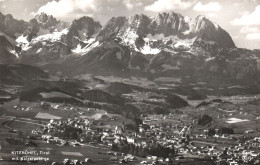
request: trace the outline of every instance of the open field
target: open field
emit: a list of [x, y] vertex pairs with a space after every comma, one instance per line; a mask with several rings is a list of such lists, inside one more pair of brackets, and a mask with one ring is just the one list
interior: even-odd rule
[[40, 112], [35, 116], [35, 118], [42, 119], [49, 119], [47, 120], [54, 119], [58, 119], [56, 120], [61, 119], [61, 117], [52, 115], [48, 113], [44, 113]]
[[[37, 102], [38, 103], [32, 102], [22, 102], [17, 99], [15, 100], [14, 100], [4, 103], [0, 112], [0, 115], [6, 114], [6, 115], [18, 117], [24, 117], [32, 119], [38, 118], [38, 120], [49, 120], [51, 116], [52, 117], [61, 119], [60, 118], [76, 115], [75, 114], [77, 113], [75, 111], [65, 110], [56, 109], [49, 107], [43, 107]], [[14, 109], [15, 106], [20, 107], [26, 107], [24, 108], [30, 107], [30, 110], [27, 111], [17, 110]]]
[[47, 93], [43, 92], [39, 94], [44, 98], [61, 97], [59, 98], [70, 98], [72, 97], [66, 94], [64, 94], [60, 92], [53, 92]]
[[33, 123], [33, 122], [26, 123], [28, 122], [13, 120], [15, 121], [9, 122], [11, 123], [7, 125], [11, 128], [12, 128], [16, 130], [22, 131], [31, 132], [31, 130], [41, 127], [40, 126], [38, 123], [34, 124]]
[[77, 156], [82, 157], [83, 155], [81, 153], [77, 152], [67, 152], [61, 151], [62, 154], [66, 156]]
[[156, 84], [152, 81], [148, 80], [147, 78], [141, 77], [133, 77], [133, 76], [129, 78], [125, 78], [113, 76], [96, 76], [96, 78], [109, 82], [121, 82], [129, 84], [141, 86], [145, 87], [150, 86], [156, 86]]

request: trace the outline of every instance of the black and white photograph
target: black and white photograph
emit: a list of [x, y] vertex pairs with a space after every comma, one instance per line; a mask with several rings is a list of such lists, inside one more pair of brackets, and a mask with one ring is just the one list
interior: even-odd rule
[[140, 165], [260, 165], [260, 0], [0, 0], [0, 165], [115, 165], [119, 164]]

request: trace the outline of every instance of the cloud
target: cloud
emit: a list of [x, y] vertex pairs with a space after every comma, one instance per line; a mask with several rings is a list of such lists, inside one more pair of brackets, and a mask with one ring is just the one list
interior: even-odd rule
[[159, 12], [163, 12], [172, 10], [177, 9], [182, 9], [182, 10], [190, 8], [194, 3], [193, 1], [176, 0], [158, 0], [153, 3], [154, 4], [149, 5], [144, 8], [146, 11]]
[[240, 29], [240, 33], [251, 33], [258, 32], [259, 29], [256, 27], [245, 26]]
[[93, 11], [97, 10], [96, 5], [94, 2], [96, 0], [75, 0], [76, 6], [75, 4], [75, 8], [77, 8], [85, 12], [89, 10]]
[[246, 39], [249, 40], [259, 40], [260, 42], [260, 33], [250, 33], [246, 35]]
[[260, 23], [260, 18], [259, 20], [260, 14], [260, 5], [258, 5], [252, 13], [246, 14], [245, 14], [239, 18], [237, 18], [231, 21], [231, 24], [236, 25], [259, 25]]
[[[71, 15], [76, 15], [74, 16], [81, 15], [92, 15], [109, 11], [110, 12], [114, 10], [110, 7], [112, 6], [116, 3], [122, 3], [121, 1], [115, 0], [57, 0], [51, 0], [53, 1], [49, 2], [43, 6], [40, 7], [37, 12], [38, 14], [42, 12], [58, 17], [65, 17]], [[126, 7], [131, 8], [135, 6], [132, 2], [131, 0], [127, 0], [128, 2], [126, 6]]]
[[123, 2], [128, 10], [132, 10], [133, 8], [142, 6], [143, 4], [141, 1], [137, 0], [123, 0]]
[[43, 12], [45, 13], [66, 21], [70, 21], [76, 18], [78, 18], [84, 16], [90, 16], [98, 20], [102, 22], [100, 23], [105, 23], [106, 21], [112, 17], [121, 16], [129, 16], [135, 14], [133, 13], [137, 13], [143, 9], [143, 5], [144, 6], [151, 2], [150, 1], [144, 0], [51, 0], [51, 1], [45, 4], [39, 8], [37, 12], [33, 13], [32, 11], [31, 15], [35, 15], [35, 13], [39, 13]]
[[215, 12], [220, 11], [222, 7], [221, 6], [218, 2], [210, 2], [206, 4], [201, 4], [203, 3], [199, 2], [193, 7], [193, 10], [201, 12]]
[[49, 2], [45, 5], [39, 8], [38, 12], [36, 13], [42, 13], [42, 12], [59, 17], [65, 16], [67, 14], [73, 11], [76, 6], [74, 6], [78, 3], [77, 2], [72, 0], [62, 0], [58, 1], [52, 0], [54, 1]]
[[134, 8], [134, 4], [129, 1], [130, 0], [124, 0], [124, 2], [128, 10], [129, 9], [130, 10]]

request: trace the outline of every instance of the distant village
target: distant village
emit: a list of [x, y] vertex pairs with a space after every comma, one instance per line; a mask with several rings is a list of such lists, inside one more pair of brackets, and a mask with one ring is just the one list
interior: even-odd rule
[[[174, 115], [169, 115], [165, 116], [161, 115], [162, 118], [150, 118], [144, 115], [139, 122], [138, 127], [129, 129], [125, 123], [117, 126], [113, 129], [110, 129], [99, 127], [103, 124], [94, 120], [84, 119], [80, 117], [69, 118], [65, 120], [51, 120], [44, 126], [36, 130], [32, 130], [32, 134], [36, 135], [43, 141], [47, 143], [51, 143], [55, 145], [62, 146], [84, 147], [86, 145], [99, 146], [104, 146], [110, 149], [106, 154], [111, 155], [110, 161], [116, 161], [120, 163], [126, 163], [134, 161], [138, 158], [146, 158], [141, 161], [142, 164], [148, 164], [149, 162], [153, 164], [172, 164], [173, 161], [191, 158], [204, 159], [216, 164], [226, 164], [230, 165], [249, 164], [260, 164], [260, 154], [252, 149], [253, 147], [260, 148], [260, 137], [248, 138], [242, 135], [231, 135], [222, 133], [219, 129], [211, 130], [207, 129], [203, 130], [203, 134], [195, 134], [191, 132], [198, 121], [194, 121], [187, 123], [181, 122], [173, 124], [153, 124], [153, 121], [163, 120], [167, 118], [170, 119]], [[209, 142], [207, 144], [207, 140], [213, 138], [227, 142], [226, 147], [224, 147], [213, 145]], [[73, 164], [73, 162], [80, 162], [79, 160], [71, 160], [67, 159], [62, 163]], [[195, 145], [194, 142], [200, 142], [205, 145]], [[124, 157], [119, 160], [118, 156]], [[90, 161], [91, 157], [86, 160]], [[80, 160], [83, 165], [84, 161]]]

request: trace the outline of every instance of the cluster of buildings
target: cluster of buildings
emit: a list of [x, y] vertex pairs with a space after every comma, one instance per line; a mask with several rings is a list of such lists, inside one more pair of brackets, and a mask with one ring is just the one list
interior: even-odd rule
[[[138, 126], [138, 131], [129, 131], [124, 124], [117, 126], [113, 129], [103, 129], [97, 126], [94, 120], [83, 119], [79, 117], [71, 118], [63, 120], [56, 121], [52, 120], [41, 129], [33, 130], [32, 133], [40, 135], [42, 139], [49, 143], [55, 143], [59, 145], [63, 145], [68, 144], [74, 146], [82, 146], [87, 143], [91, 145], [101, 144], [108, 146], [130, 144], [136, 147], [148, 149], [159, 145], [166, 148], [174, 149], [175, 155], [182, 155], [186, 157], [194, 156], [198, 158], [206, 158], [220, 164], [224, 162], [233, 165], [241, 163], [254, 163], [260, 160], [259, 154], [248, 147], [250, 145], [255, 147], [260, 146], [260, 137], [246, 141], [235, 146], [219, 147], [216, 145], [204, 145], [200, 147], [193, 144], [193, 140], [197, 138], [192, 133], [192, 127], [194, 127], [194, 122], [191, 122], [184, 126], [182, 122], [171, 127], [168, 125], [149, 124], [147, 120]], [[70, 139], [75, 139], [68, 142], [68, 140], [64, 140], [65, 136]], [[158, 159], [167, 160], [158, 157]], [[65, 130], [69, 128], [69, 131]]]
[[14, 106], [13, 109], [15, 111], [29, 111], [33, 109], [31, 107], [19, 106]]

